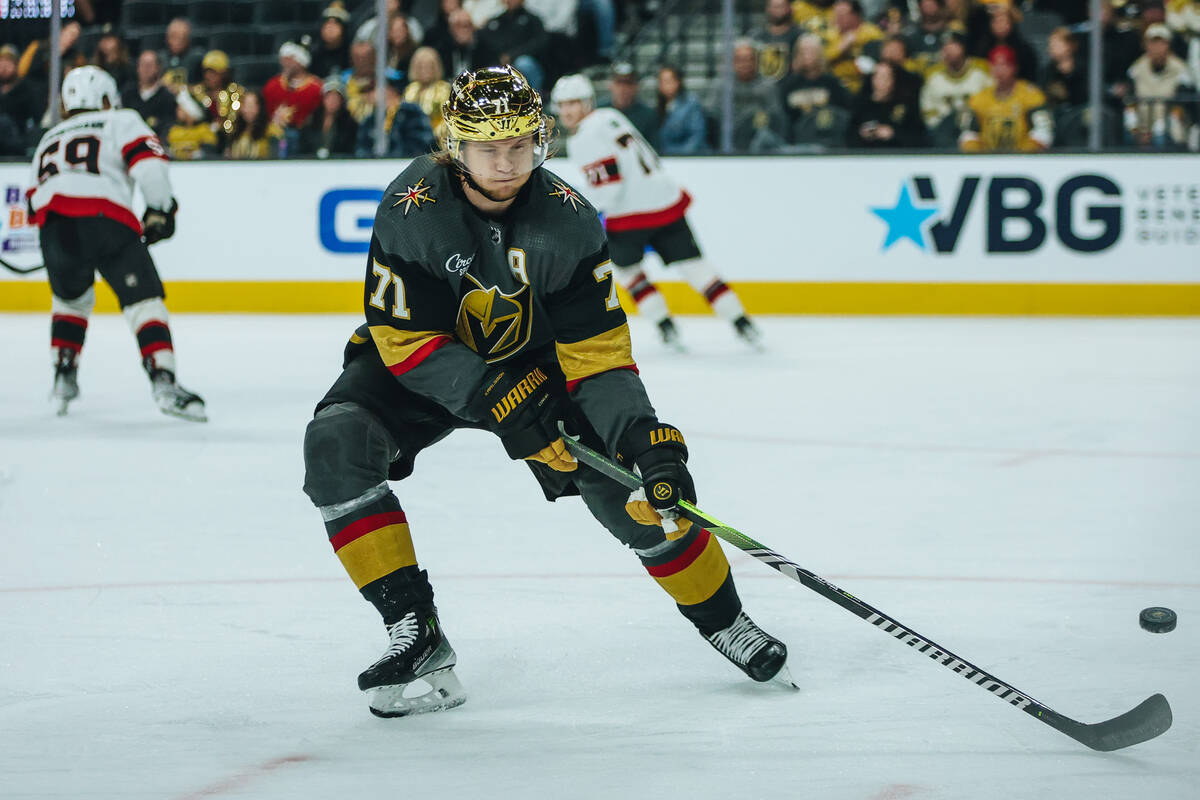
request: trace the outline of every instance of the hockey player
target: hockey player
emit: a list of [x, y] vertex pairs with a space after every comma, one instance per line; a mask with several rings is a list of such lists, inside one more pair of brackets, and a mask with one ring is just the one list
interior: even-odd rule
[[[95, 66], [83, 66], [68, 72], [63, 81], [61, 93], [65, 119], [46, 133], [36, 148], [30, 189], [27, 196], [32, 221], [41, 227], [40, 242], [52, 292], [51, 349], [55, 375], [52, 393], [60, 417], [79, 394], [77, 379], [78, 362], [94, 302], [94, 281], [97, 270], [115, 293], [125, 318], [135, 336], [156, 403], [163, 413], [194, 421], [206, 421], [204, 401], [175, 382], [176, 365], [164, 299], [164, 288], [146, 246], [174, 235], [176, 206], [167, 175], [166, 156], [158, 139], [135, 110], [119, 109], [119, 95], [113, 78]], [[131, 209], [134, 182], [141, 188], [147, 207], [140, 222]]]
[[656, 323], [664, 343], [679, 348], [679, 336], [661, 294], [645, 275], [641, 263], [646, 246], [652, 247], [667, 266], [678, 266], [688, 283], [703, 296], [717, 315], [733, 323], [738, 336], [757, 348], [761, 346], [761, 334], [748, 318], [737, 295], [718, 275], [701, 253], [685, 216], [692, 198], [662, 168], [658, 156], [624, 115], [612, 108], [597, 109], [591, 81], [577, 74], [561, 77], [553, 87], [551, 98], [553, 110], [570, 134], [566, 151], [570, 161], [581, 168], [589, 185], [588, 196], [605, 215], [611, 257], [620, 278], [644, 314]]
[[[305, 435], [305, 491], [322, 514], [330, 543], [356, 587], [381, 615], [390, 640], [385, 654], [357, 678], [373, 713], [384, 718], [455, 707], [466, 699], [453, 670], [457, 659], [438, 619], [431, 582], [418, 563], [405, 514], [387, 482], [411, 475], [417, 454], [458, 428], [484, 428], [497, 435], [510, 458], [526, 461], [549, 500], [577, 494], [601, 524], [633, 551], [686, 617], [719, 652], [756, 681], [785, 680], [786, 648], [743, 614], [727, 559], [712, 534], [672, 515], [677, 500], [695, 497], [683, 435], [656, 417], [633, 361], [628, 327], [617, 297], [605, 237], [595, 212], [573, 188], [541, 166], [548, 147], [548, 126], [538, 94], [517, 70], [506, 65], [459, 74], [442, 109], [448, 132], [446, 150], [414, 160], [387, 188], [375, 219], [366, 269], [365, 319], [346, 347], [342, 373], [319, 404]], [[648, 491], [634, 494], [573, 460], [557, 430], [559, 420], [594, 446], [639, 469]]]

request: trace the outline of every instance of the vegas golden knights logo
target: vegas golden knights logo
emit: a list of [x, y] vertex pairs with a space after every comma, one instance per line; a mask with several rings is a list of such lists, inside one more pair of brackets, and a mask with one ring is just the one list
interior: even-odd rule
[[523, 378], [497, 403], [492, 407], [491, 412], [497, 422], [501, 422], [517, 407], [540, 385], [546, 381], [547, 377], [541, 369], [535, 367]]
[[527, 284], [512, 294], [506, 294], [495, 286], [486, 288], [470, 274], [464, 274], [465, 278], [477, 286], [463, 296], [457, 317], [456, 332], [459, 339], [489, 363], [501, 360], [520, 350], [529, 340], [532, 324], [532, 298]]

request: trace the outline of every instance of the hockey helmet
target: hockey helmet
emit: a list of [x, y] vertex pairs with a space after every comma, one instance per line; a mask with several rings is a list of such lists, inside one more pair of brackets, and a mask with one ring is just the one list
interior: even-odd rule
[[579, 74], [572, 74], [561, 77], [555, 84], [551, 93], [551, 109], [558, 114], [560, 104], [569, 101], [583, 101], [590, 109], [595, 107], [595, 93], [591, 82], [586, 76]]
[[461, 151], [463, 143], [490, 142], [533, 136], [534, 158], [531, 171], [544, 161], [548, 147], [548, 132], [540, 96], [519, 71], [510, 65], [463, 71], [453, 82], [449, 97], [441, 108], [448, 133], [446, 144], [447, 149], [458, 163], [464, 166]]
[[115, 81], [106, 71], [95, 66], [88, 65], [75, 68], [66, 74], [63, 80], [61, 91], [61, 97], [64, 108], [69, 112], [80, 110], [100, 110], [104, 108], [103, 102], [106, 98], [114, 109], [120, 105], [119, 93]]

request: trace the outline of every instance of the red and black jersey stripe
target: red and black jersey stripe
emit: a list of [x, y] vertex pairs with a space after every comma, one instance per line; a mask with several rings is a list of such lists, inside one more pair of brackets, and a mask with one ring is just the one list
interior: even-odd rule
[[125, 162], [127, 170], [146, 158], [159, 158], [167, 161], [167, 154], [156, 136], [143, 136], [125, 145], [122, 149], [122, 156]]

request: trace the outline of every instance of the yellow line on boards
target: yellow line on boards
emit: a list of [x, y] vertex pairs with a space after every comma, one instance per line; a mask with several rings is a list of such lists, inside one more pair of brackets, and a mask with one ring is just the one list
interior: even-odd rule
[[[810, 314], [1183, 316], [1200, 316], [1200, 284], [1114, 284], [962, 283], [738, 282], [732, 284], [750, 314], [804, 315]], [[359, 313], [363, 307], [363, 284], [359, 281], [294, 282], [249, 281], [175, 281], [167, 284], [167, 305], [172, 312], [242, 313]], [[50, 291], [44, 280], [0, 280], [0, 311], [35, 312], [50, 309]], [[657, 283], [674, 314], [706, 314], [710, 311], [702, 297], [681, 281]], [[97, 282], [97, 312], [116, 312], [119, 306], [107, 285]], [[620, 296], [627, 311], [634, 310], [630, 299], [623, 289]]]

